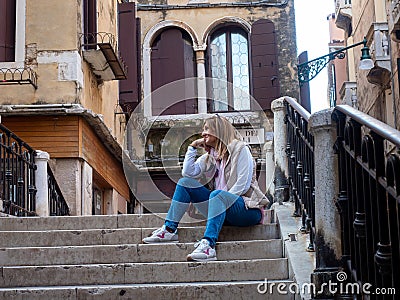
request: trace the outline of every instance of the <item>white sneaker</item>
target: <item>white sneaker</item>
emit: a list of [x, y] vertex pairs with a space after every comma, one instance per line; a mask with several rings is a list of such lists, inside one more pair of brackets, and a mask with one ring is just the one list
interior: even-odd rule
[[192, 253], [187, 256], [187, 260], [190, 261], [201, 261], [199, 262], [213, 261], [217, 260], [215, 248], [214, 250], [210, 245], [208, 240], [207, 239], [203, 239], [196, 243], [195, 243], [194, 247], [196, 248]]
[[170, 242], [177, 243], [178, 241], [178, 237], [177, 230], [173, 233], [168, 232], [164, 224], [162, 227], [152, 232], [150, 236], [143, 239], [143, 243], [148, 243], [146, 244], [153, 243], [165, 243]]

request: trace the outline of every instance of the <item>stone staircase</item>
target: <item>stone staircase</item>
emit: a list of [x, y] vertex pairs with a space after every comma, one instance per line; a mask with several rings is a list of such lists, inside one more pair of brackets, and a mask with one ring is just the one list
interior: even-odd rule
[[[151, 299], [242, 299], [294, 299], [294, 295], [276, 293], [277, 282], [290, 285], [288, 259], [283, 256], [283, 246], [278, 223], [271, 223], [247, 228], [231, 227], [223, 227], [216, 249], [218, 261], [203, 263], [186, 261], [186, 255], [193, 250], [194, 241], [201, 239], [204, 231], [204, 223], [184, 223], [179, 229], [179, 244], [141, 244], [141, 239], [163, 224], [163, 218], [155, 214], [138, 215], [28, 218], [0, 218], [0, 263], [1, 267], [0, 288], [0, 299]], [[270, 283], [275, 282], [272, 293], [260, 294], [257, 288], [262, 283], [261, 289], [265, 289], [265, 278]]]

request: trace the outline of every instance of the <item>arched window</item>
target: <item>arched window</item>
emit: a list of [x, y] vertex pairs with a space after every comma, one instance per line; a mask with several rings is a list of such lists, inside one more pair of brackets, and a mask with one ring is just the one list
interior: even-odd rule
[[248, 33], [239, 27], [229, 26], [220, 29], [214, 32], [210, 38], [208, 50], [208, 76], [219, 80], [213, 81], [213, 85], [210, 89], [212, 102], [210, 104], [210, 109], [215, 112], [219, 111], [244, 110], [250, 110], [250, 96], [249, 53]]
[[[151, 51], [151, 84], [152, 92], [163, 86], [176, 81], [197, 76], [194, 53], [191, 39], [188, 33], [178, 28], [168, 28], [158, 35], [152, 44]], [[158, 115], [191, 114], [197, 112], [196, 99], [187, 99], [186, 95], [195, 95], [194, 86], [188, 85], [184, 85], [174, 90], [173, 96], [168, 97], [163, 93], [152, 93], [152, 115]]]
[[[237, 25], [232, 24], [221, 27], [214, 31], [209, 37], [207, 50], [207, 76], [216, 79], [221, 79], [212, 82], [212, 86], [208, 86], [208, 110], [212, 112], [235, 111], [246, 111], [258, 109], [266, 110], [271, 108], [271, 102], [280, 97], [280, 91], [277, 44], [275, 33], [275, 26], [271, 20], [261, 19], [254, 22], [251, 26], [251, 34], [241, 27]], [[254, 98], [259, 105], [255, 105], [249, 100]], [[250, 93], [253, 98], [249, 98]]]

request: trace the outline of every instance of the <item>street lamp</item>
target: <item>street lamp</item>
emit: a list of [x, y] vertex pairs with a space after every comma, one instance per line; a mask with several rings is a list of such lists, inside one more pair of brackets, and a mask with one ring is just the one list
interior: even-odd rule
[[361, 49], [362, 55], [360, 59], [359, 69], [364, 70], [369, 70], [374, 67], [374, 63], [371, 58], [367, 44], [367, 40], [365, 37], [363, 41], [338, 50], [312, 60], [302, 63], [297, 66], [298, 78], [300, 85], [304, 83], [308, 82], [315, 78], [326, 65], [331, 61], [337, 58], [340, 59], [345, 59], [345, 52], [349, 49], [363, 44], [363, 48]]

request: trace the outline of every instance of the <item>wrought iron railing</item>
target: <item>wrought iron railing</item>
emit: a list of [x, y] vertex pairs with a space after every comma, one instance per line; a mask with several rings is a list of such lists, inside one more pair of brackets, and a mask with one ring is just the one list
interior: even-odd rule
[[30, 68], [26, 67], [23, 68], [0, 68], [0, 85], [12, 85], [19, 84], [17, 85], [26, 84], [30, 84], [36, 89], [38, 88], [37, 81], [37, 73]]
[[[79, 34], [80, 49], [87, 50], [97, 50], [99, 47], [100, 49], [105, 45], [109, 45], [117, 57], [119, 63], [125, 75], [128, 73], [128, 68], [119, 50], [117, 41], [115, 37], [112, 33], [104, 32], [98, 32], [94, 33], [83, 33]], [[108, 51], [111, 49], [103, 50], [104, 51]]]
[[294, 202], [295, 206], [294, 216], [302, 218], [302, 226], [300, 230], [303, 233], [309, 233], [309, 242], [308, 251], [314, 251], [315, 223], [315, 201], [314, 188], [315, 184], [314, 177], [314, 140], [313, 136], [308, 130], [308, 122], [311, 115], [294, 100], [290, 98], [285, 98], [286, 114], [285, 122], [287, 127], [287, 140], [286, 153], [288, 157], [289, 171], [289, 180], [291, 192], [291, 196]]
[[69, 207], [68, 206], [58, 185], [54, 175], [49, 165], [47, 167], [48, 188], [49, 212], [50, 216], [61, 216], [70, 215]]
[[[332, 114], [337, 126], [337, 138], [335, 149], [338, 155], [339, 183], [339, 195], [336, 203], [341, 217], [343, 265], [352, 281], [363, 284], [367, 283], [376, 288], [384, 288], [389, 291], [395, 287], [400, 287], [400, 273], [398, 269], [400, 265], [400, 167], [400, 132], [381, 122], [363, 113], [348, 106], [337, 106]], [[384, 295], [374, 295], [374, 299], [395, 299], [396, 295], [390, 294]]]
[[33, 149], [4, 126], [0, 124], [0, 194], [0, 198], [3, 202], [3, 212], [10, 215], [19, 216], [32, 216], [36, 215], [35, 210], [35, 197], [36, 193], [35, 178], [35, 152]]

